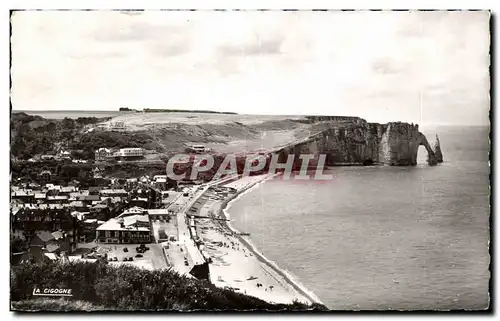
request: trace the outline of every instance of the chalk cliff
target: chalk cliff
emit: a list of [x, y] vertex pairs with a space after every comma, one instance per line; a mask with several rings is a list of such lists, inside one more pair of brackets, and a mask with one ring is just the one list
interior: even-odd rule
[[436, 154], [436, 159], [438, 163], [442, 163], [443, 161], [443, 156], [441, 151], [439, 138], [437, 134], [436, 135], [436, 141], [434, 146], [435, 156]]
[[399, 122], [393, 122], [385, 124], [369, 123], [360, 118], [339, 121], [319, 120], [328, 124], [328, 128], [322, 130], [303, 141], [279, 150], [281, 160], [286, 161], [286, 155], [291, 154], [299, 155], [308, 153], [319, 154], [327, 154], [326, 165], [363, 165], [380, 164], [401, 166], [408, 165], [416, 165], [419, 146], [423, 145], [427, 152], [429, 165], [435, 165], [443, 160], [440, 147], [437, 154], [433, 151], [424, 134], [419, 131], [418, 125]]

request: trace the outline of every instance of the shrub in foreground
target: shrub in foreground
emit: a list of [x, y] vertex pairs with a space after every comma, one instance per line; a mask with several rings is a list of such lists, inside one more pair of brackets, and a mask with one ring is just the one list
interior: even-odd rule
[[[272, 304], [254, 297], [215, 287], [208, 282], [187, 277], [170, 270], [147, 270], [125, 265], [117, 267], [109, 265], [103, 262], [92, 263], [88, 262], [78, 262], [58, 263], [50, 261], [35, 263], [25, 263], [11, 268], [11, 300], [15, 309], [23, 310], [27, 307], [35, 307], [27, 310], [43, 310], [47, 307], [57, 307], [53, 301], [47, 300], [40, 301], [38, 297], [33, 297], [33, 288], [71, 288], [73, 296], [69, 304], [61, 304], [61, 310], [71, 307], [78, 311], [78, 300], [86, 302], [92, 310], [112, 309], [117, 310], [272, 310], [306, 310], [311, 309], [322, 310], [327, 308], [320, 305], [309, 306], [298, 302], [291, 304]], [[81, 309], [85, 310], [85, 305], [80, 303]]]

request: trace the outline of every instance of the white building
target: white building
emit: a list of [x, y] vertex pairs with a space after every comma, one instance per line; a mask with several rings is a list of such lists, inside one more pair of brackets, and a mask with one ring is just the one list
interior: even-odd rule
[[151, 243], [151, 235], [150, 224], [148, 215], [133, 215], [119, 218], [112, 218], [97, 228], [97, 241], [101, 243]]
[[125, 131], [126, 129], [125, 123], [122, 121], [117, 121], [115, 122], [111, 122], [109, 125], [109, 130], [114, 131]]
[[119, 150], [119, 156], [122, 157], [143, 157], [144, 155], [144, 150], [141, 148], [123, 148]]
[[191, 147], [190, 145], [190, 149], [194, 152], [197, 153], [201, 153], [208, 152], [209, 150], [209, 148], [207, 148], [203, 145], [192, 145]]
[[95, 151], [95, 161], [106, 161], [108, 156], [111, 154], [111, 150], [107, 148], [100, 148]]

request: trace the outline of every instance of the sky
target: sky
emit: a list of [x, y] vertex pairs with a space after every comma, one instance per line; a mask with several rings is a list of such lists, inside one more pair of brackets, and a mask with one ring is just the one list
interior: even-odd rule
[[422, 124], [471, 125], [489, 125], [489, 12], [412, 12], [270, 11], [155, 11], [133, 12], [105, 11], [18, 11], [12, 17], [12, 38], [11, 94], [13, 110], [117, 110], [121, 107], [135, 108], [206, 109], [250, 114], [331, 115], [359, 116], [374, 122], [403, 121]]

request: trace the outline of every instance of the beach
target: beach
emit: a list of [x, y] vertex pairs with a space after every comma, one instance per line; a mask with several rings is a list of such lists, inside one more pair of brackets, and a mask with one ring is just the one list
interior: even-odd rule
[[238, 196], [275, 175], [261, 175], [259, 176], [243, 177], [220, 186], [214, 186], [206, 190], [194, 204], [191, 213], [196, 213], [199, 217], [195, 219], [196, 233], [201, 242], [200, 249], [206, 256], [211, 258], [210, 267], [210, 280], [214, 285], [257, 297], [269, 302], [280, 303], [291, 303], [295, 301], [306, 303], [320, 303], [319, 299], [295, 281], [285, 271], [280, 269], [275, 263], [270, 261], [255, 249], [250, 240], [250, 236], [233, 228], [228, 221], [228, 217], [224, 210], [228, 204], [237, 200]]

